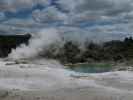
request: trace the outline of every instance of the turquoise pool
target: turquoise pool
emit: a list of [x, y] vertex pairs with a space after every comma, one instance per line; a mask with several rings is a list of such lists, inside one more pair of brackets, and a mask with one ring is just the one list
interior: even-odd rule
[[78, 64], [69, 66], [69, 69], [75, 71], [75, 72], [88, 73], [99, 73], [108, 72], [112, 70], [112, 65], [108, 64], [103, 64], [99, 63], [101, 64], [98, 63], [96, 64]]

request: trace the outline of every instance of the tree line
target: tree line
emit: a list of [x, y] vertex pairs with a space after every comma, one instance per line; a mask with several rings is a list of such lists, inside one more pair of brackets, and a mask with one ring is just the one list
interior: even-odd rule
[[62, 63], [73, 63], [71, 64], [78, 63], [90, 62], [97, 61], [116, 61], [114, 62], [120, 61], [124, 61], [133, 59], [133, 38], [131, 37], [126, 37], [123, 41], [119, 40], [114, 40], [107, 42], [102, 43], [100, 44], [88, 41], [84, 42], [84, 47], [80, 47], [82, 46], [77, 42], [71, 41], [66, 41], [63, 46], [59, 47], [58, 46], [53, 44], [46, 49], [45, 52], [40, 53], [40, 56], [50, 59], [56, 59], [60, 61]]

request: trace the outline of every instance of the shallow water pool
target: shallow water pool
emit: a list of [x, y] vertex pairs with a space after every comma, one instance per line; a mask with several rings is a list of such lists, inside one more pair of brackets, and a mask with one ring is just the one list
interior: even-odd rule
[[74, 71], [76, 72], [87, 73], [97, 73], [110, 72], [112, 69], [112, 65], [110, 64], [96, 63], [92, 63], [94, 64], [79, 64], [71, 65], [70, 64], [69, 69]]

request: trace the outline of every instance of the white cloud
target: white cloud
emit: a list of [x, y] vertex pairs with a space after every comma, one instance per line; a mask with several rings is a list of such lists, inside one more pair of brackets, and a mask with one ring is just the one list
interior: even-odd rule
[[45, 5], [43, 6], [48, 5], [49, 5], [49, 0], [1, 0], [0, 3], [0, 10], [3, 11], [15, 11], [19, 9], [26, 8], [31, 8], [35, 5], [38, 4]]
[[[55, 22], [61, 23], [67, 25], [76, 26], [80, 26], [81, 23], [88, 22], [100, 23], [105, 22], [109, 23], [109, 22], [113, 24], [123, 23], [127, 23], [132, 21], [133, 19], [132, 15], [133, 1], [131, 0], [94, 0], [58, 0], [56, 1], [57, 5], [49, 7], [43, 10], [37, 10], [33, 11], [32, 15], [35, 20], [35, 21], [46, 24], [46, 23]], [[64, 13], [59, 10], [61, 9], [65, 10], [70, 11], [67, 13], [64, 12]], [[59, 7], [60, 9], [58, 9]]]
[[43, 23], [56, 22], [64, 21], [68, 18], [67, 17], [64, 13], [61, 13], [61, 12], [56, 9], [58, 8], [52, 7], [48, 7], [47, 9], [41, 10], [37, 10], [33, 11], [32, 16], [33, 16], [33, 20], [34, 19], [38, 22]]
[[101, 26], [99, 25], [91, 27], [86, 28], [72, 27], [60, 27], [59, 29], [63, 35], [64, 37], [65, 35], [66, 40], [74, 40], [80, 42], [85, 42], [86, 40], [87, 39], [91, 41], [97, 42], [101, 41], [99, 42], [114, 40], [123, 39], [127, 36], [133, 36], [132, 31], [133, 33], [133, 24], [129, 25], [128, 24], [128, 29], [127, 26], [126, 28], [127, 24], [122, 24], [124, 25], [118, 24], [116, 25], [107, 25]]
[[[125, 0], [127, 1], [123, 0], [57, 0], [57, 3], [60, 4], [58, 5], [62, 7], [62, 9], [66, 9], [70, 11], [78, 11], [76, 12], [81, 11], [83, 12], [87, 10], [87, 11], [89, 10], [93, 11], [92, 10], [94, 11], [97, 10], [95, 11], [104, 10], [116, 10], [120, 9], [124, 11], [126, 9], [129, 9], [132, 5], [133, 1], [131, 0]], [[125, 9], [123, 9], [124, 7]]]
[[[37, 4], [39, 4], [47, 7], [41, 10], [39, 9], [34, 10], [32, 13], [30, 20], [15, 19], [11, 19], [4, 23], [4, 24], [8, 25], [8, 24], [15, 27], [14, 29], [18, 29], [20, 28], [25, 31], [29, 30], [28, 31], [41, 28], [48, 27], [53, 27], [57, 28], [57, 26], [62, 33], [72, 34], [70, 35], [72, 36], [81, 39], [81, 37], [87, 37], [91, 39], [92, 38], [96, 40], [96, 39], [107, 40], [104, 38], [111, 39], [115, 38], [113, 39], [121, 38], [129, 34], [133, 35], [132, 34], [133, 30], [133, 0], [55, 0], [56, 4], [57, 5], [54, 5], [48, 6], [50, 0], [1, 0], [0, 3], [0, 11], [15, 11], [19, 9], [26, 8], [31, 8]], [[86, 28], [81, 28], [80, 25], [84, 23], [88, 23], [88, 27], [87, 25]], [[0, 19], [4, 19], [4, 15], [2, 12], [0, 15]], [[58, 24], [62, 25], [63, 26], [58, 26]], [[63, 12], [64, 10], [69, 12]], [[91, 24], [95, 24], [92, 27]], [[81, 34], [77, 36], [76, 34]]]

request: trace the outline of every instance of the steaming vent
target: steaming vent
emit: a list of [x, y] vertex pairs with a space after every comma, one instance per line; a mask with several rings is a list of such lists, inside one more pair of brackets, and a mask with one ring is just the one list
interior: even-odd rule
[[10, 52], [11, 54], [11, 50], [14, 49], [15, 49], [22, 44], [28, 45], [29, 41], [30, 37], [31, 39], [31, 34], [27, 34], [29, 33], [25, 34], [21, 34], [15, 35], [17, 34], [13, 35], [0, 35], [0, 57], [7, 57]]

